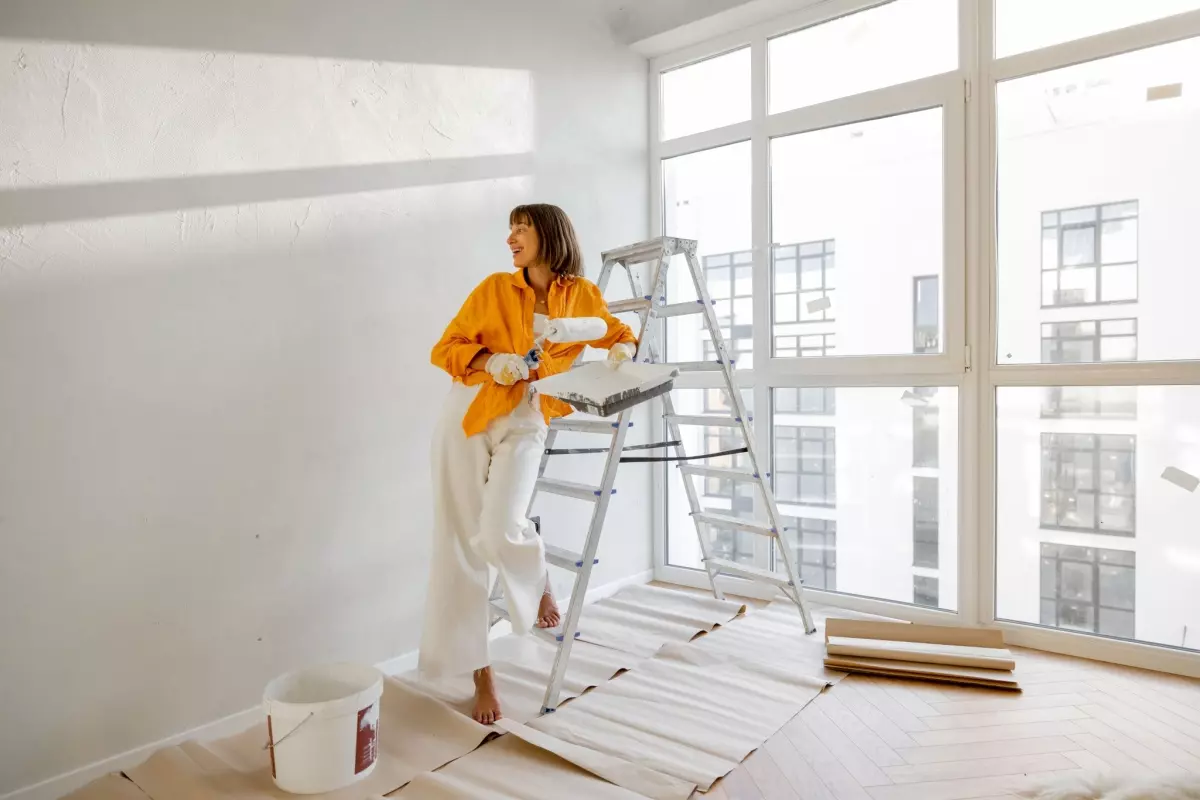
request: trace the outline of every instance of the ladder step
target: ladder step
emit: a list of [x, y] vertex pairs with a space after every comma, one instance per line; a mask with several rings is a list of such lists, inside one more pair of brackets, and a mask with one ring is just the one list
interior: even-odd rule
[[[557, 418], [551, 421], [550, 429], [556, 431], [568, 431], [599, 434], [614, 434], [618, 428], [619, 423], [596, 420], [575, 420], [569, 418]], [[634, 423], [630, 422], [627, 427], [632, 427]]]
[[701, 465], [681, 463], [678, 468], [682, 474], [738, 480], [752, 482], [756, 482], [760, 476], [749, 469], [716, 467]]
[[705, 309], [701, 300], [696, 301], [656, 306], [652, 309], [655, 317], [661, 318], [700, 314]]
[[[536, 486], [538, 490], [560, 495], [572, 497], [585, 500], [594, 501], [600, 497], [602, 488], [579, 483], [547, 478], [542, 478], [537, 481]], [[616, 490], [612, 489], [609, 494], [615, 494]]]
[[[530, 632], [534, 635], [552, 644], [557, 644], [563, 642], [563, 634], [560, 626], [552, 629], [540, 628], [535, 625]], [[495, 617], [511, 622], [510, 616], [507, 609], [504, 604], [503, 600], [492, 600], [489, 604], [490, 610]], [[580, 632], [576, 631], [574, 638], [579, 638]]]
[[[667, 365], [675, 367], [681, 372], [698, 372], [707, 371], [718, 372], [723, 370], [723, 365], [721, 361], [712, 361], [686, 362], [672, 362]], [[733, 367], [733, 361], [729, 366]]]
[[715, 574], [730, 575], [767, 583], [781, 587], [789, 587], [793, 585], [786, 574], [778, 573], [762, 568], [746, 565], [725, 559], [709, 558], [706, 563], [710, 571]]
[[635, 312], [640, 313], [651, 307], [652, 303], [651, 298], [635, 298], [633, 299], [622, 300], [608, 303], [608, 309], [610, 313], [614, 314]]
[[[576, 572], [583, 567], [583, 558], [581, 554], [557, 546], [546, 544], [544, 548], [547, 562], [561, 568]], [[600, 559], [594, 558], [592, 563], [597, 565]]]
[[693, 517], [698, 521], [707, 523], [714, 526], [744, 531], [772, 538], [777, 538], [777, 532], [769, 524], [751, 520], [747, 520], [725, 515], [704, 511], [691, 513]]
[[670, 415], [664, 415], [665, 420], [681, 425], [711, 426], [718, 427], [740, 427], [741, 422], [733, 417], [725, 416]]
[[656, 304], [649, 298], [616, 301], [608, 304], [609, 311], [614, 314], [623, 313], [642, 313], [649, 309], [655, 318], [664, 318], [699, 314], [703, 312], [704, 307], [702, 301], [698, 300], [689, 302], [662, 305]]

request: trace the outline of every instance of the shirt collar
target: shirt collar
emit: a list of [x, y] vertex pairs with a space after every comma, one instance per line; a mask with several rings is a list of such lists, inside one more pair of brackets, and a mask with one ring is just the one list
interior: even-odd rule
[[[520, 289], [531, 288], [525, 278], [524, 269], [516, 269], [510, 276], [513, 285]], [[567, 286], [568, 280], [564, 275], [557, 275], [552, 284], [556, 283], [561, 286]]]

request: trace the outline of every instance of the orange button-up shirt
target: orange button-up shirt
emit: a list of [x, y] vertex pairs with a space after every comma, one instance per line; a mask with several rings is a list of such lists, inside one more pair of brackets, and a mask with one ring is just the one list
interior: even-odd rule
[[[468, 437], [483, 432], [491, 421], [514, 411], [530, 390], [523, 380], [509, 387], [498, 384], [486, 370], [470, 368], [469, 363], [484, 349], [494, 353], [513, 353], [523, 357], [532, 347], [535, 292], [526, 282], [523, 269], [510, 273], [497, 273], [487, 278], [475, 288], [432, 351], [431, 362], [465, 385], [482, 385], [463, 419], [463, 430]], [[550, 319], [573, 317], [600, 317], [607, 322], [607, 334], [594, 342], [562, 344], [545, 342], [539, 368], [530, 372], [530, 381], [560, 373], [568, 369], [586, 345], [606, 349], [618, 343], [635, 343], [636, 338], [630, 328], [608, 312], [607, 305], [598, 287], [587, 279], [558, 277], [549, 287], [547, 302]], [[546, 421], [573, 413], [570, 405], [552, 398], [540, 397], [541, 408]]]

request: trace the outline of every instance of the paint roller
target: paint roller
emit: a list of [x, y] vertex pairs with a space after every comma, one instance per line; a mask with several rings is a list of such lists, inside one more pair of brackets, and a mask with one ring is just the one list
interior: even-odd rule
[[545, 342], [560, 344], [590, 342], [601, 339], [606, 335], [608, 327], [604, 319], [597, 317], [579, 317], [575, 318], [563, 318], [548, 320], [543, 334], [536, 339], [532, 348], [523, 358], [529, 369], [538, 369]]

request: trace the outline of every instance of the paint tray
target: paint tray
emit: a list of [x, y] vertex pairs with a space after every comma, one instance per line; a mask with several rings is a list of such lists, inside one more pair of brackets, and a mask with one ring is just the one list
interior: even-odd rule
[[606, 418], [671, 390], [679, 369], [671, 365], [653, 364], [629, 361], [614, 369], [603, 361], [592, 361], [568, 371], [536, 381], [531, 385], [542, 395], [563, 400], [579, 411]]

